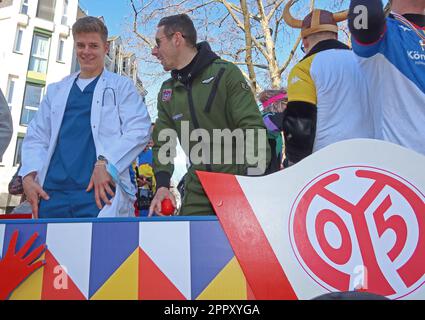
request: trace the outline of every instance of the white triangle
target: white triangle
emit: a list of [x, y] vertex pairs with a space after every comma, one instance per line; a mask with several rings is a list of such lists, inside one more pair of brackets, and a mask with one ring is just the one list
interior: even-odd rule
[[0, 258], [2, 258], [3, 248], [4, 241], [5, 229], [6, 226], [4, 224], [0, 224]]
[[53, 255], [60, 265], [66, 268], [67, 273], [84, 296], [88, 299], [89, 295], [89, 286], [92, 236], [92, 223], [60, 223], [56, 224], [49, 224], [47, 228], [47, 236], [46, 241], [48, 249]]
[[190, 248], [190, 222], [140, 222], [140, 246], [144, 251], [184, 296], [189, 300], [191, 299], [191, 271]]

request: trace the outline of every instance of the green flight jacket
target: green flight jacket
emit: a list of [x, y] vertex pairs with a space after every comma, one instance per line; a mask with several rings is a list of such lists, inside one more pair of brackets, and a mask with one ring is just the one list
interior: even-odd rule
[[[191, 156], [191, 164], [185, 179], [185, 193], [182, 203], [181, 215], [213, 215], [214, 211], [207, 197], [195, 172], [196, 170], [225, 173], [237, 175], [247, 175], [247, 167], [257, 167], [253, 164], [249, 165], [245, 157], [239, 165], [236, 161], [236, 146], [232, 148], [232, 159], [231, 164], [223, 164], [224, 144], [216, 144], [214, 149], [213, 129], [227, 129], [234, 130], [240, 128], [239, 132], [245, 133], [247, 129], [254, 129], [256, 139], [254, 144], [245, 145], [246, 149], [253, 150], [255, 155], [268, 167], [270, 159], [270, 150], [262, 117], [252, 92], [238, 67], [230, 62], [218, 58], [205, 68], [186, 86], [178, 80], [172, 78], [164, 82], [159, 93], [157, 106], [158, 114], [153, 134], [154, 143], [153, 152], [154, 161], [153, 165], [158, 184], [158, 188], [162, 186], [169, 187], [169, 182], [174, 170], [174, 163], [162, 164], [159, 157], [161, 148], [169, 142], [159, 141], [159, 135], [165, 129], [174, 129], [187, 156], [201, 148], [198, 140], [186, 143], [189, 134], [200, 128], [209, 134], [210, 140], [204, 139], [204, 147], [210, 151], [210, 162], [198, 164], [194, 162]], [[218, 155], [213, 150], [221, 150], [221, 164], [217, 164], [213, 157]], [[261, 145], [257, 141], [259, 131], [261, 131]], [[195, 153], [205, 155], [205, 152]], [[242, 139], [247, 138], [244, 133]], [[186, 133], [184, 128], [189, 128]]]

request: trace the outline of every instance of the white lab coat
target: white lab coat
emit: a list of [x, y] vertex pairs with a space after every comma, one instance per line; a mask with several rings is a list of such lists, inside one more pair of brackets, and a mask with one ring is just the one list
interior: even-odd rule
[[[97, 156], [102, 155], [106, 157], [110, 163], [116, 167], [120, 174], [120, 179], [135, 195], [135, 188], [131, 182], [128, 168], [132, 162], [143, 150], [150, 139], [149, 135], [151, 122], [147, 109], [131, 80], [105, 70], [102, 74], [97, 84], [94, 92], [91, 113], [91, 127]], [[45, 96], [36, 115], [30, 124], [22, 146], [22, 166], [19, 174], [24, 177], [32, 172], [37, 172], [37, 181], [43, 187], [50, 161], [54, 153], [69, 94], [78, 73], [75, 73], [65, 78], [60, 82], [49, 85]], [[133, 198], [124, 192], [121, 187], [116, 185], [116, 194], [112, 201], [112, 205], [103, 207], [98, 217], [123, 217], [134, 216]], [[116, 96], [116, 104], [115, 106], [113, 91], [108, 88], [113, 88]], [[104, 96], [104, 105], [101, 104]]]

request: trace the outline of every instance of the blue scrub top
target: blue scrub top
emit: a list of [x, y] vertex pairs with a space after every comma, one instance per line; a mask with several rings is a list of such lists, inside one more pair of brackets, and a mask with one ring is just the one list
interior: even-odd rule
[[91, 217], [97, 217], [100, 211], [95, 204], [94, 190], [87, 194], [86, 190], [90, 181], [96, 161], [96, 150], [91, 129], [91, 109], [94, 91], [99, 78], [98, 76], [82, 92], [75, 81], [69, 95], [55, 150], [50, 163], [44, 185], [44, 189], [51, 196], [49, 201], [40, 201], [39, 218], [57, 218], [68, 217], [72, 218]]

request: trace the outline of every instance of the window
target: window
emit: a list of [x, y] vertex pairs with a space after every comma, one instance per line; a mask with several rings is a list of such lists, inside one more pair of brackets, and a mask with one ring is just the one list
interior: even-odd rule
[[41, 85], [31, 83], [27, 83], [26, 85], [24, 99], [24, 103], [22, 111], [21, 119], [20, 124], [26, 126], [30, 123], [33, 118], [38, 110], [41, 101], [43, 89], [44, 87]]
[[9, 108], [10, 110], [12, 106], [14, 93], [17, 77], [11, 76], [9, 76], [7, 91], [7, 102], [9, 106]]
[[62, 38], [59, 39], [58, 48], [57, 61], [62, 62], [64, 62], [64, 50], [65, 40]]
[[19, 166], [21, 162], [21, 157], [22, 143], [24, 139], [24, 137], [22, 137], [18, 136], [16, 145], [14, 161], [14, 166]]
[[123, 60], [123, 72], [126, 73], [127, 73], [127, 60], [125, 57]]
[[112, 60], [114, 58], [113, 54], [114, 56], [114, 50], [115, 52], [114, 47], [115, 45], [113, 41], [110, 41], [109, 43], [110, 47], [109, 45], [109, 50], [107, 54]]
[[39, 18], [43, 19], [54, 22], [55, 4], [55, 0], [39, 0], [38, 3], [37, 12], [36, 16]]
[[47, 69], [48, 61], [49, 50], [50, 38], [46, 36], [39, 34], [34, 34], [33, 42], [29, 67], [29, 71], [32, 71], [40, 73], [47, 73]]
[[22, 14], [26, 14], [27, 16], [28, 12], [29, 4], [28, 5], [28, 0], [23, 0], [21, 6], [21, 7], [20, 13]]
[[24, 29], [22, 27], [18, 27], [17, 30], [16, 34], [14, 47], [14, 51], [18, 53], [22, 53], [21, 52], [23, 33]]
[[68, 4], [69, 0], [64, 0], [63, 3], [63, 12], [61, 22], [62, 25], [67, 25], [68, 21]]

